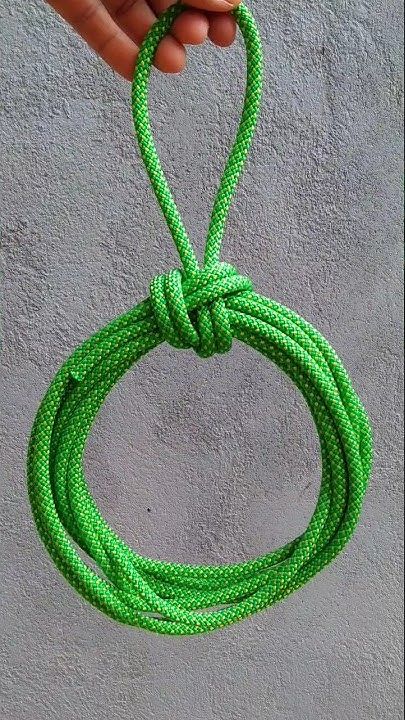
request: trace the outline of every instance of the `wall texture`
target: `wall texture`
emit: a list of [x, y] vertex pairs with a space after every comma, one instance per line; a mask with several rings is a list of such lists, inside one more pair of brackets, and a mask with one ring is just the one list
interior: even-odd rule
[[[284, 603], [222, 633], [190, 639], [161, 638], [114, 624], [82, 601], [56, 572], [36, 536], [26, 495], [25, 460], [27, 438], [37, 406], [57, 367], [78, 342], [147, 294], [147, 278], [176, 264], [176, 257], [134, 146], [129, 107], [129, 86], [109, 71], [41, 1], [0, 0], [0, 146], [2, 302], [1, 443], [1, 714], [8, 720], [153, 720], [395, 720], [402, 717], [400, 620], [401, 614], [401, 297], [402, 261], [401, 238], [401, 2], [377, 0], [257, 0], [252, 3], [262, 31], [266, 56], [264, 107], [252, 154], [229, 223], [223, 257], [253, 277], [257, 289], [298, 310], [327, 336], [342, 357], [371, 416], [375, 433], [375, 467], [360, 526], [347, 551], [312, 583]], [[260, 357], [237, 345], [227, 357], [207, 361], [163, 347], [134, 368], [112, 394], [97, 421], [85, 456], [90, 486], [105, 516], [130, 544], [153, 556], [195, 562], [222, 562], [256, 555], [304, 530], [319, 488], [319, 447], [305, 406], [290, 383]], [[187, 71], [180, 77], [153, 78], [152, 112], [159, 149], [195, 244], [201, 250], [214, 189], [237, 123], [243, 80], [243, 51], [239, 44], [225, 53], [208, 46], [191, 52]]]

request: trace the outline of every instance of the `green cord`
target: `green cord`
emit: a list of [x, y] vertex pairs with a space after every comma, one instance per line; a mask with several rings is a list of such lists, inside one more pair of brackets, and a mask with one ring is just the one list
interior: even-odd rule
[[[210, 223], [203, 266], [201, 270], [162, 170], [152, 138], [148, 116], [148, 82], [156, 46], [183, 8], [178, 5], [170, 8], [152, 28], [142, 46], [133, 83], [133, 115], [140, 150], [154, 190], [181, 258], [183, 268], [153, 279], [149, 297], [90, 338], [77, 349], [57, 373], [42, 402], [33, 425], [28, 454], [28, 482], [29, 496], [38, 532], [59, 570], [78, 592], [100, 610], [118, 621], [160, 633], [179, 635], [203, 633], [234, 623], [283, 599], [302, 586], [336, 557], [350, 538], [356, 526], [371, 469], [372, 443], [368, 418], [335, 351], [314, 328], [294, 312], [254, 292], [250, 280], [240, 276], [232, 266], [219, 262], [220, 248], [230, 204], [249, 149], [258, 114], [262, 82], [262, 52], [256, 24], [243, 4], [234, 11], [247, 50], [247, 84], [242, 120], [217, 195]], [[229, 350], [234, 338], [251, 346], [277, 365], [291, 378], [306, 400], [319, 435], [322, 463], [321, 487], [315, 511], [304, 533], [288, 544], [258, 558], [236, 564], [217, 566], [198, 566], [159, 561], [142, 557], [124, 544], [99, 513], [87, 486], [81, 462], [91, 426], [109, 391], [133, 364], [165, 340], [177, 348], [193, 348], [202, 357]], [[94, 561], [101, 574], [94, 572], [76, 551], [74, 542]]]

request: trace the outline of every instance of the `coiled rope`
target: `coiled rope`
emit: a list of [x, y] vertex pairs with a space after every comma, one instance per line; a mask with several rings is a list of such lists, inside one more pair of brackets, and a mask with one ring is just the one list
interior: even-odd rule
[[[314, 328], [294, 312], [254, 292], [249, 278], [241, 277], [232, 266], [218, 262], [228, 211], [253, 135], [261, 97], [262, 75], [261, 45], [254, 19], [242, 4], [234, 12], [247, 50], [247, 85], [241, 122], [215, 201], [208, 233], [203, 267], [200, 268], [163, 173], [152, 139], [148, 115], [148, 83], [155, 49], [183, 7], [172, 6], [152, 28], [142, 46], [133, 83], [133, 116], [141, 153], [154, 190], [179, 253], [183, 267], [151, 281], [150, 297], [94, 335], [79, 347], [57, 373], [39, 409], [32, 431], [28, 456], [29, 497], [38, 531], [57, 567], [73, 587], [92, 604], [115, 620], [159, 633], [189, 635], [214, 630], [238, 621], [283, 599], [308, 581], [340, 552], [353, 533], [358, 520], [371, 467], [371, 434], [367, 416], [336, 353]], [[90, 494], [83, 472], [82, 459], [90, 428], [109, 391], [134, 363], [165, 340], [176, 348], [193, 348], [201, 357], [228, 351], [234, 338], [250, 346], [278, 365], [292, 380], [306, 399], [319, 435], [322, 461], [322, 479], [316, 508], [305, 532], [287, 545], [251, 561], [221, 566], [198, 566], [159, 561], [141, 556], [125, 545], [102, 518]], [[98, 575], [80, 558], [74, 543], [90, 556], [100, 571]]]

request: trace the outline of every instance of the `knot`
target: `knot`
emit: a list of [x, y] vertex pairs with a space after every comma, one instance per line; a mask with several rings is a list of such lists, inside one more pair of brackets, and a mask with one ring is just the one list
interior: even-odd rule
[[226, 304], [227, 298], [252, 291], [252, 283], [250, 279], [240, 275], [233, 266], [225, 263], [219, 263], [213, 266], [201, 269], [192, 275], [186, 275], [177, 268], [164, 275], [155, 276], [150, 287], [150, 300], [157, 325], [164, 339], [175, 348], [193, 348], [200, 357], [209, 357], [216, 353], [224, 353], [231, 349], [233, 336]]

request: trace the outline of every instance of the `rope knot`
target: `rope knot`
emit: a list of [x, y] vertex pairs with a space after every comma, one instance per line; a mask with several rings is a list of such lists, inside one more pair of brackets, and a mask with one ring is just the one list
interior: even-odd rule
[[231, 349], [233, 335], [226, 302], [229, 297], [249, 292], [253, 289], [251, 279], [240, 275], [232, 265], [225, 263], [218, 263], [213, 266], [204, 268], [188, 275], [177, 269], [155, 277], [150, 286], [150, 300], [157, 325], [164, 339], [175, 348], [193, 348], [200, 357], [209, 357], [217, 353], [224, 353]]

